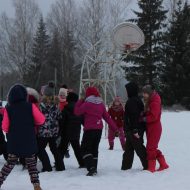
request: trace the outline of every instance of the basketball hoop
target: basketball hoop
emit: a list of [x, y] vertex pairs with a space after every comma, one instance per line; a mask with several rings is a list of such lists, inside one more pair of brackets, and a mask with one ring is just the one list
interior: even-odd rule
[[143, 45], [145, 41], [145, 37], [143, 32], [142, 31], [137, 25], [130, 23], [125, 22], [116, 26], [113, 31], [113, 37], [112, 35], [113, 41], [113, 42], [116, 48], [123, 52], [129, 53], [133, 51], [135, 51]]

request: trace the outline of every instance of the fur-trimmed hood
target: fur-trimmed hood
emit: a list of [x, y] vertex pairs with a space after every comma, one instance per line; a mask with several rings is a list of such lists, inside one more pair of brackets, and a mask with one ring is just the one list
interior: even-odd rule
[[34, 103], [39, 103], [40, 99], [40, 95], [39, 94], [35, 89], [29, 87], [25, 88], [27, 89], [28, 97], [29, 101], [34, 99], [35, 100], [37, 101]]

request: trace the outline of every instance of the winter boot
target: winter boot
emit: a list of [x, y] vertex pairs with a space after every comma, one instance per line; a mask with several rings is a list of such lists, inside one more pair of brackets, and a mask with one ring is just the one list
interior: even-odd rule
[[167, 164], [164, 156], [161, 156], [157, 159], [160, 165], [159, 169], [156, 171], [162, 171], [169, 168], [169, 165]]
[[148, 160], [148, 169], [147, 170], [153, 173], [156, 171], [156, 160]]
[[88, 174], [85, 176], [93, 176], [97, 175], [96, 167], [95, 169], [94, 167], [90, 169]]
[[94, 164], [94, 166], [97, 173], [98, 163], [98, 158], [93, 158]]
[[109, 150], [113, 150], [114, 146], [112, 145], [110, 145]]
[[34, 190], [41, 190], [43, 189], [39, 186], [41, 185], [34, 185]]

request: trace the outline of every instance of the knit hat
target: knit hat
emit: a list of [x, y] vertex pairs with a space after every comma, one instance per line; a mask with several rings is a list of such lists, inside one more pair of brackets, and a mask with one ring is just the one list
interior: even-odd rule
[[150, 85], [145, 85], [142, 90], [143, 93], [146, 93], [150, 95], [153, 93], [154, 89], [154, 87]]
[[44, 90], [43, 95], [48, 96], [54, 96], [54, 90], [55, 92], [54, 86], [50, 85], [46, 85], [48, 86], [45, 86]]
[[95, 87], [88, 87], [86, 90], [86, 98], [90, 96], [100, 97], [100, 94], [97, 88]]
[[59, 96], [63, 96], [67, 97], [68, 95], [68, 89], [64, 88], [60, 88], [59, 92]]
[[40, 96], [38, 92], [34, 89], [29, 87], [25, 88], [27, 89], [28, 97], [28, 101], [32, 103], [38, 103], [40, 100]]

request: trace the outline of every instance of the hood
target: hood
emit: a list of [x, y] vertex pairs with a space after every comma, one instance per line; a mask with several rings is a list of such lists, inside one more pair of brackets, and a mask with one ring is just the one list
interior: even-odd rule
[[90, 96], [100, 97], [100, 94], [97, 88], [95, 87], [88, 87], [86, 90], [86, 98], [88, 98]]
[[127, 91], [128, 97], [130, 98], [134, 97], [138, 97], [139, 89], [137, 84], [132, 82], [129, 83], [125, 86]]
[[79, 98], [77, 94], [73, 92], [70, 92], [67, 97], [67, 102], [77, 102]]
[[8, 94], [8, 101], [9, 105], [20, 102], [24, 102], [27, 101], [27, 92], [26, 88], [22, 85], [21, 84], [17, 84], [12, 87], [11, 88]]
[[29, 87], [25, 88], [27, 89], [28, 97], [28, 101], [32, 103], [38, 103], [40, 100], [40, 96], [38, 92], [34, 89]]

